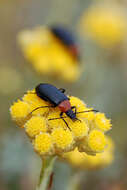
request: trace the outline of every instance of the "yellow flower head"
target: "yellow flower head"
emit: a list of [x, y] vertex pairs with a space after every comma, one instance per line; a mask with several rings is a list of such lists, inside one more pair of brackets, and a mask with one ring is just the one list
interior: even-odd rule
[[41, 134], [36, 136], [35, 140], [33, 142], [34, 148], [36, 152], [37, 150], [37, 154], [38, 152], [41, 156], [45, 155], [49, 155], [53, 153], [53, 147], [52, 140], [51, 136], [47, 133], [43, 133]]
[[19, 100], [13, 104], [10, 109], [10, 112], [14, 121], [16, 121], [21, 128], [24, 123], [25, 119], [28, 115], [30, 112], [30, 107], [28, 103], [27, 105], [27, 103], [20, 100]]
[[74, 167], [79, 168], [85, 170], [93, 170], [103, 168], [109, 165], [113, 162], [114, 158], [114, 148], [112, 150], [112, 147], [114, 147], [114, 143], [113, 142], [111, 138], [107, 137], [106, 136], [107, 146], [103, 153], [97, 153], [97, 154], [93, 156], [91, 155], [87, 155], [87, 154], [83, 152], [79, 152], [77, 148], [73, 151], [65, 153], [62, 155], [64, 160], [68, 162]]
[[32, 118], [26, 122], [25, 126], [26, 132], [28, 135], [29, 136], [32, 138], [34, 138], [34, 137], [42, 132], [46, 132], [47, 130], [46, 125], [46, 121], [44, 117], [38, 116], [32, 116], [34, 117], [30, 117]]
[[74, 138], [79, 139], [81, 139], [87, 136], [88, 134], [89, 128], [85, 121], [81, 120], [79, 121], [71, 122], [71, 125], [69, 125], [71, 129], [74, 136]]
[[78, 58], [75, 58], [66, 46], [59, 40], [56, 37], [51, 31], [50, 28], [46, 27], [38, 27], [31, 30], [25, 30], [19, 33], [18, 38], [19, 43], [27, 60], [31, 63], [33, 68], [40, 74], [52, 76], [68, 82], [72, 82], [78, 79], [80, 75], [80, 68]]
[[101, 152], [105, 149], [106, 145], [106, 139], [104, 133], [100, 131], [96, 130], [90, 130], [89, 134], [88, 134], [87, 138], [82, 139], [82, 143], [80, 144], [79, 149], [81, 152], [85, 152], [84, 151], [88, 154], [93, 155], [95, 155], [95, 153]]
[[[87, 108], [86, 104], [78, 98], [72, 96], [68, 97], [71, 105], [75, 107], [71, 108], [76, 115], [75, 121], [68, 117], [65, 112], [62, 116], [60, 116], [61, 112], [59, 107], [49, 107], [53, 105], [51, 103], [40, 98], [36, 94], [35, 89], [27, 92], [23, 97], [22, 100], [19, 100], [12, 105], [10, 109], [12, 119], [16, 122], [18, 126], [23, 127], [30, 140], [33, 144], [34, 150], [41, 156], [55, 155], [59, 155], [59, 156], [65, 152], [71, 151], [78, 147], [79, 151], [84, 152], [88, 154], [95, 155], [96, 153], [104, 151], [106, 143], [106, 139], [104, 133], [110, 129], [110, 124], [108, 119], [106, 119], [105, 115], [101, 113], [94, 113], [91, 108]], [[85, 113], [84, 111], [90, 111]]]
[[104, 47], [110, 47], [122, 41], [125, 37], [127, 29], [126, 18], [124, 14], [122, 13], [125, 12], [115, 5], [100, 4], [100, 5], [93, 6], [89, 8], [88, 9], [83, 15], [81, 19], [81, 27], [84, 32], [91, 38]]
[[73, 136], [71, 132], [72, 131], [66, 130], [68, 129], [64, 130], [63, 128], [56, 128], [58, 129], [54, 129], [52, 133], [51, 132], [52, 139], [54, 143], [55, 144], [57, 149], [59, 150], [57, 151], [64, 151], [62, 150], [66, 151], [65, 150], [67, 151], [72, 149], [72, 146], [74, 142], [73, 140]]
[[112, 125], [111, 124], [109, 119], [107, 119], [103, 113], [96, 113], [95, 117], [94, 118], [95, 127], [105, 132], [105, 131], [109, 131], [110, 130]]
[[103, 151], [106, 145], [106, 140], [104, 134], [100, 131], [96, 130], [92, 130], [89, 135], [88, 138], [88, 145], [90, 149], [96, 152], [100, 152]]

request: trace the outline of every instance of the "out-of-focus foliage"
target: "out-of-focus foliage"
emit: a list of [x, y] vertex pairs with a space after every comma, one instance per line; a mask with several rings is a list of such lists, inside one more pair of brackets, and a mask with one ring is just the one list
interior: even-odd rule
[[[90, 0], [70, 0], [66, 1], [54, 0], [53, 1], [47, 0], [24, 0], [20, 1], [14, 0], [1, 0], [0, 3], [0, 111], [0, 188], [5, 190], [30, 189], [34, 189], [40, 166], [40, 160], [33, 151], [30, 144], [24, 134], [12, 121], [8, 110], [13, 103], [19, 98], [23, 96], [26, 91], [33, 88], [41, 82], [47, 82], [66, 89], [67, 94], [76, 96], [83, 100], [89, 105], [106, 114], [110, 118], [112, 119], [113, 126], [110, 133], [115, 142], [116, 146], [114, 163], [111, 166], [100, 171], [93, 172], [86, 172], [81, 183], [81, 190], [86, 189], [92, 189], [97, 190], [118, 188], [122, 190], [127, 189], [127, 171], [126, 167], [127, 163], [127, 136], [126, 118], [127, 112], [127, 103], [126, 99], [127, 95], [127, 41], [123, 34], [125, 31], [120, 32], [118, 40], [116, 40], [117, 34], [113, 35], [113, 40], [112, 39], [112, 34], [109, 33], [111, 43], [115, 39], [115, 45], [110, 44], [105, 33], [103, 40], [108, 43], [108, 48], [101, 48], [106, 46], [100, 45], [90, 38], [82, 31], [84, 35], [80, 36], [81, 28], [79, 24], [81, 21], [81, 16], [91, 10], [91, 7], [96, 8], [96, 3], [102, 3], [102, 1]], [[16, 38], [20, 31], [24, 30], [26, 28], [31, 28], [42, 25], [49, 25], [54, 23], [63, 24], [75, 32], [79, 38], [82, 60], [81, 66], [82, 74], [81, 78], [76, 83], [70, 84], [43, 76], [36, 75], [29, 66], [23, 56], [19, 46], [16, 41]], [[71, 176], [71, 170], [66, 163], [60, 163], [62, 162], [56, 164], [55, 168], [54, 185], [53, 190], [64, 190], [67, 186], [69, 177]], [[113, 24], [126, 22], [121, 18], [127, 19], [125, 10], [127, 9], [127, 4], [126, 0], [106, 0], [103, 9], [108, 7], [116, 9], [116, 5], [118, 8], [118, 15], [115, 11], [118, 21], [114, 19]], [[112, 28], [105, 30], [110, 32]], [[120, 14], [120, 20], [117, 16]], [[119, 13], [123, 9], [122, 13]]]

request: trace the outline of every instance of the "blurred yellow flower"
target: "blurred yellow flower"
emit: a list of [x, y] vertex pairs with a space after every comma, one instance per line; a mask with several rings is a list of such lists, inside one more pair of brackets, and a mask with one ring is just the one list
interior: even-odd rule
[[25, 30], [19, 33], [18, 37], [18, 41], [23, 51], [24, 55], [29, 61], [32, 65], [32, 66], [39, 74], [52, 76], [59, 79], [69, 82], [72, 82], [78, 79], [80, 75], [80, 67], [79, 60], [73, 56], [63, 43], [59, 40], [56, 37], [50, 29], [51, 28], [45, 27], [38, 27], [31, 30]]
[[107, 146], [104, 151], [105, 152], [99, 153], [98, 152], [95, 156], [89, 155], [87, 155], [87, 154], [83, 152], [79, 152], [77, 148], [73, 151], [66, 153], [63, 154], [63, 158], [68, 162], [74, 167], [79, 168], [85, 170], [93, 170], [103, 168], [107, 166], [113, 162], [114, 158], [114, 144], [111, 138], [106, 136], [106, 140]]
[[[40, 98], [36, 94], [34, 90], [28, 92], [21, 99], [16, 102], [11, 106], [10, 111], [12, 118], [17, 124], [20, 127], [24, 128], [25, 131], [33, 145], [35, 151], [41, 156], [55, 155], [59, 155], [59, 156], [65, 152], [69, 152], [73, 150], [78, 146], [79, 151], [87, 153], [92, 155], [98, 153], [96, 152], [101, 152], [105, 149], [106, 145], [105, 135], [104, 133], [110, 129], [109, 126], [111, 126], [110, 121], [101, 113], [94, 113], [91, 108], [87, 108], [86, 104], [78, 98], [71, 96], [69, 97], [71, 106], [76, 106], [77, 112], [76, 116], [78, 120], [73, 122], [64, 112], [63, 116], [65, 121], [60, 118], [60, 111], [58, 107], [54, 108], [45, 107], [34, 110], [39, 107], [46, 106], [50, 106], [50, 104]], [[96, 121], [99, 114], [99, 125]], [[90, 112], [80, 113], [87, 110], [91, 110]], [[105, 119], [107, 122], [103, 123], [101, 120]], [[92, 118], [89, 114], [91, 115], [92, 112]], [[68, 125], [67, 127], [66, 122]]]
[[84, 32], [82, 33], [86, 33], [88, 36], [89, 37], [94, 40], [98, 43], [104, 47], [111, 47], [119, 43], [125, 39], [127, 30], [126, 18], [124, 14], [124, 10], [116, 5], [117, 4], [112, 4], [100, 3], [91, 7], [82, 15], [80, 23], [81, 29]]

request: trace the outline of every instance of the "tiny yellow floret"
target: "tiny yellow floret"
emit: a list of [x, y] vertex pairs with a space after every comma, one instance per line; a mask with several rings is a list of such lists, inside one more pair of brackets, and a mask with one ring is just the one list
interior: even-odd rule
[[41, 155], [46, 155], [46, 154], [50, 155], [52, 152], [52, 148], [53, 148], [52, 144], [52, 140], [50, 135], [47, 133], [43, 133], [37, 136], [36, 137], [33, 143], [35, 151], [36, 151]]
[[46, 121], [44, 117], [38, 116], [34, 116], [28, 121], [27, 122], [25, 125], [26, 132], [28, 135], [28, 136], [32, 138], [39, 134], [41, 132], [46, 132], [47, 128], [46, 125]]
[[106, 145], [106, 140], [104, 135], [103, 132], [96, 130], [92, 130], [89, 135], [88, 140], [88, 145], [90, 148], [92, 150], [96, 152], [100, 152], [103, 151]]
[[11, 113], [11, 114], [13, 117], [14, 118], [23, 118], [27, 116], [29, 112], [29, 108], [30, 109], [28, 104], [20, 100], [19, 100], [13, 104], [10, 109]]
[[85, 121], [74, 121], [76, 122], [71, 122], [69, 123], [69, 127], [70, 127], [73, 133], [75, 139], [81, 139], [86, 136], [88, 135], [89, 128], [86, 123]]
[[52, 137], [53, 142], [55, 143], [56, 147], [59, 151], [67, 151], [72, 149], [72, 147], [74, 140], [73, 142], [73, 137], [71, 131], [67, 130], [69, 129], [65, 130], [62, 128], [56, 128], [58, 129], [54, 129], [51, 135]]
[[95, 123], [95, 127], [105, 132], [106, 131], [110, 130], [112, 125], [111, 124], [109, 119], [107, 119], [103, 113], [97, 113], [95, 116], [94, 121]]

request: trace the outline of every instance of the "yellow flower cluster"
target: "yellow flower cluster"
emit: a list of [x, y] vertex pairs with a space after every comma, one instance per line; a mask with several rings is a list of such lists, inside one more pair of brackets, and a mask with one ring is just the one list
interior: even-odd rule
[[63, 154], [63, 156], [64, 160], [68, 162], [74, 167], [85, 170], [93, 170], [103, 168], [112, 163], [114, 159], [114, 144], [111, 138], [110, 137], [106, 137], [107, 146], [104, 151], [105, 152], [99, 153], [98, 152], [95, 156], [87, 155], [87, 154], [83, 152], [79, 152], [77, 148], [73, 151], [66, 153]]
[[89, 37], [94, 40], [98, 43], [104, 47], [111, 47], [121, 42], [125, 38], [127, 30], [126, 18], [124, 14], [122, 13], [124, 12], [122, 8], [122, 11], [121, 8], [116, 6], [116, 5], [110, 3], [110, 5], [106, 4], [102, 3], [104, 4], [98, 4], [91, 7], [82, 15], [80, 25], [81, 23], [81, 30], [85, 32], [88, 36]]
[[80, 75], [80, 68], [78, 60], [74, 57], [73, 57], [69, 51], [53, 34], [48, 28], [49, 27], [38, 27], [31, 30], [25, 30], [19, 33], [18, 38], [19, 43], [23, 51], [24, 55], [29, 61], [32, 65], [33, 68], [40, 74], [52, 76], [56, 78], [58, 78], [65, 81], [72, 82], [78, 79]]
[[[22, 100], [19, 100], [11, 106], [10, 111], [12, 118], [17, 124], [19, 127], [23, 128], [28, 136], [32, 142], [35, 151], [42, 156], [49, 155], [60, 155], [65, 152], [69, 152], [73, 150], [77, 147], [80, 152], [85, 152], [85, 153], [93, 155], [104, 150], [107, 144], [105, 136], [105, 132], [111, 129], [111, 125], [110, 120], [105, 117], [105, 115], [99, 112], [98, 113], [94, 113], [91, 108], [87, 108], [83, 101], [73, 96], [69, 96], [70, 100], [71, 106], [76, 106], [77, 112], [76, 116], [80, 120], [72, 121], [69, 117], [68, 118], [64, 112], [63, 116], [65, 121], [68, 123], [68, 128], [66, 124], [60, 117], [60, 111], [58, 107], [54, 108], [50, 107], [43, 107], [46, 106], [50, 106], [50, 104], [37, 96], [34, 90], [33, 91], [29, 91], [23, 96]], [[35, 108], [42, 107], [44, 108], [37, 109]], [[83, 112], [88, 110], [91, 112]]]

